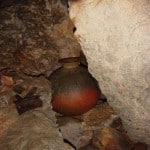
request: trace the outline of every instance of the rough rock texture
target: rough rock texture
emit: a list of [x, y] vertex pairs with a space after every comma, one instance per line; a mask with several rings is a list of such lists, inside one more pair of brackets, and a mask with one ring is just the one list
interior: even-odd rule
[[68, 16], [67, 3], [63, 0], [28, 0], [24, 1], [24, 0], [19, 1], [15, 0], [9, 0], [5, 1], [0, 1], [0, 69], [7, 68], [9, 67], [21, 72], [32, 75], [37, 75], [41, 74], [50, 75], [51, 71], [58, 67], [58, 63], [57, 62], [59, 57], [73, 56], [77, 53], [78, 54], [80, 50], [80, 46], [77, 42], [73, 35], [73, 31], [74, 27]]
[[80, 43], [88, 62], [89, 69], [93, 76], [98, 80], [102, 90], [108, 99], [109, 104], [110, 104], [115, 108], [122, 119], [124, 124], [125, 128], [132, 139], [145, 142], [150, 144], [150, 82], [150, 37], [149, 39], [150, 31], [150, 0], [85, 0], [79, 0], [77, 1], [70, 1], [70, 16], [74, 23], [77, 29], [75, 33], [76, 37]]
[[47, 150], [73, 150], [73, 149], [69, 144], [65, 143], [64, 144], [63, 138], [58, 129], [56, 124], [56, 120], [54, 110], [53, 112], [50, 105], [51, 97], [51, 89], [49, 83], [49, 81], [43, 77], [34, 78], [21, 75], [21, 76], [15, 78], [16, 84], [16, 85], [21, 86], [19, 87], [23, 86], [24, 90], [20, 96], [22, 96], [29, 92], [33, 87], [36, 87], [37, 89], [34, 95], [39, 95], [41, 100], [43, 101], [43, 107], [37, 108], [24, 113], [20, 115], [17, 112], [15, 106], [13, 102], [15, 92], [11, 91], [13, 90], [7, 92], [0, 95], [0, 145], [0, 149], [5, 150], [42, 150], [40, 149]]
[[[59, 57], [66, 57], [79, 55], [80, 47], [73, 35], [74, 26], [68, 16], [67, 1], [65, 0], [0, 0], [0, 130], [0, 149], [7, 150], [27, 150], [25, 149], [40, 150], [72, 150], [73, 148], [63, 141], [63, 138], [57, 128], [55, 115], [51, 108], [50, 102], [51, 100], [51, 92], [49, 82], [45, 77], [49, 75], [55, 69], [59, 67], [58, 61]], [[24, 98], [27, 94], [30, 97], [38, 95], [43, 102], [43, 106], [29, 111], [19, 115], [16, 110], [15, 106], [13, 102], [15, 93]]]
[[[99, 130], [101, 130], [106, 127], [106, 128], [110, 126], [111, 125], [113, 121], [118, 119], [118, 117], [115, 113], [113, 109], [106, 103], [102, 103], [100, 104], [99, 104], [95, 107], [86, 113], [82, 115], [78, 116], [69, 117], [65, 116], [57, 116], [57, 122], [58, 124], [63, 137], [77, 149], [79, 149], [88, 145], [92, 143], [91, 142], [93, 137], [93, 132]], [[98, 139], [98, 136], [97, 137]]]
[[70, 143], [78, 150], [138, 150], [138, 145], [139, 145], [144, 148], [140, 148], [140, 150], [146, 150], [147, 145], [146, 145], [142, 143], [135, 143], [129, 139], [123, 126], [122, 125], [121, 119], [116, 115], [113, 109], [109, 106], [107, 102], [102, 102], [98, 104], [93, 108], [91, 110], [84, 114], [83, 115], [70, 117], [57, 115], [57, 122], [59, 126], [61, 132], [64, 139]]

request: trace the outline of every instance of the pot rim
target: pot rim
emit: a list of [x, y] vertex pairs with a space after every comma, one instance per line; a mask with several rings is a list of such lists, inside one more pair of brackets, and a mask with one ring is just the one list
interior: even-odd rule
[[67, 58], [58, 59], [60, 60], [57, 62], [61, 63], [65, 63], [78, 62], [80, 61], [80, 57], [69, 57]]

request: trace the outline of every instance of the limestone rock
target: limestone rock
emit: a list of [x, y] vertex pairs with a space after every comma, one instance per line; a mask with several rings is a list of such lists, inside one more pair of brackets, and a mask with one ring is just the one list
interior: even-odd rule
[[24, 114], [20, 117], [18, 119], [9, 129], [7, 132], [7, 135], [1, 139], [0, 144], [0, 148], [4, 150], [15, 150], [13, 149], [20, 150], [28, 149], [35, 150], [33, 149], [38, 150], [44, 149], [47, 150], [51, 149], [58, 150], [72, 150], [73, 148], [67, 144], [64, 143], [60, 133], [59, 132], [53, 119], [54, 119], [54, 116], [52, 116], [52, 112], [48, 111], [50, 110], [45, 111], [35, 110], [37, 111], [29, 112], [28, 112]]
[[15, 0], [0, 1], [0, 62], [0, 70], [4, 68], [12, 68], [17, 71], [20, 72], [32, 75], [44, 74], [48, 76], [52, 71], [58, 67], [58, 61], [60, 52], [61, 53], [66, 56], [74, 55], [74, 52], [80, 51], [80, 47], [73, 35], [73, 30], [74, 26], [68, 16], [67, 3], [62, 3], [61, 0], [43, 0], [45, 1], [37, 0], [28, 0], [24, 1], [24, 0], [19, 1]]
[[149, 39], [150, 31], [150, 1], [148, 0], [86, 0], [80, 0], [76, 1], [70, 1], [70, 16], [76, 28], [75, 36], [80, 43], [84, 53], [87, 59], [88, 64], [90, 73], [97, 79], [103, 92], [106, 96], [110, 105], [115, 109], [122, 119], [125, 128], [128, 132], [128, 134], [133, 140], [138, 141], [145, 142], [150, 144], [150, 100], [150, 37]]
[[[98, 132], [105, 128], [112, 126], [112, 123], [117, 120], [118, 117], [115, 114], [112, 108], [105, 102], [106, 103], [101, 103], [96, 106], [89, 111], [82, 115], [70, 117], [64, 116], [57, 116], [57, 122], [59, 126], [60, 132], [61, 132], [64, 139], [70, 143], [77, 149], [95, 149], [96, 146], [92, 145], [92, 141], [96, 142], [97, 140], [94, 139], [99, 138], [97, 137], [101, 136], [101, 134], [98, 136], [93, 138], [93, 132]], [[113, 125], [114, 130], [116, 130], [114, 126]], [[96, 135], [96, 134], [94, 135], [95, 137]], [[103, 140], [103, 139], [104, 138], [100, 139]]]
[[[7, 100], [11, 98], [15, 93], [4, 93], [8, 95], [4, 97], [1, 94], [0, 99], [0, 126], [1, 130], [0, 135], [0, 149], [7, 150], [23, 150], [27, 149], [32, 150], [42, 150], [40, 149], [49, 150], [73, 150], [73, 149], [69, 144], [65, 143], [64, 144], [63, 138], [57, 127], [56, 121], [55, 114], [51, 107], [50, 103], [51, 99], [51, 90], [50, 85], [48, 80], [41, 76], [42, 77], [35, 78], [22, 75], [23, 76], [15, 77], [15, 81], [16, 85], [20, 85], [20, 87], [23, 86], [23, 92], [19, 95], [22, 96], [22, 97], [28, 93], [32, 88], [32, 87], [36, 87], [37, 89], [35, 93], [32, 93], [37, 95], [39, 95], [41, 100], [43, 101], [43, 107], [33, 109], [24, 113], [20, 115], [18, 114], [16, 109], [14, 103], [10, 103], [8, 104]], [[4, 106], [4, 100], [5, 98], [6, 103]]]

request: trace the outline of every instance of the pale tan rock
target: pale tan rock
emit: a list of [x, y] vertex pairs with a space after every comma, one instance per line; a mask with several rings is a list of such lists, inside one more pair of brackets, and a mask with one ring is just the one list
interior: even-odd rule
[[36, 96], [38, 93], [43, 103], [43, 106], [35, 109], [30, 110], [20, 115], [18, 114], [14, 104], [12, 103], [9, 105], [7, 104], [9, 99], [11, 98], [13, 94], [8, 94], [7, 92], [7, 96], [3, 95], [0, 95], [0, 145], [0, 149], [5, 150], [73, 150], [73, 148], [68, 144], [63, 141], [63, 138], [61, 134], [58, 129], [56, 122], [55, 113], [52, 109], [51, 104], [50, 106], [51, 96], [51, 90], [49, 82], [45, 77], [34, 78], [23, 75], [21, 79], [16, 79], [16, 83], [20, 85], [21, 86], [25, 85], [24, 86], [25, 91], [19, 96], [25, 96], [25, 93], [28, 93], [28, 89], [34, 87], [38, 88], [35, 94]]
[[92, 150], [95, 147], [90, 147], [92, 146], [91, 143], [93, 139], [93, 132], [97, 131], [101, 131], [102, 129], [106, 127], [110, 127], [113, 122], [118, 118], [112, 108], [106, 103], [102, 103], [93, 108], [89, 111], [82, 115], [78, 116], [69, 117], [65, 116], [57, 116], [57, 121], [60, 130], [64, 139], [70, 143], [77, 149], [83, 148]]
[[108, 99], [108, 101], [118, 113], [122, 119], [125, 128], [128, 132], [128, 134], [133, 140], [138, 141], [142, 141], [150, 144], [150, 114], [150, 66], [150, 36], [150, 0], [82, 0], [77, 1], [70, 1], [70, 16], [73, 22], [77, 29], [75, 33], [76, 38], [80, 43], [84, 53], [87, 59], [89, 70], [92, 74], [98, 81], [104, 94], [105, 94]]

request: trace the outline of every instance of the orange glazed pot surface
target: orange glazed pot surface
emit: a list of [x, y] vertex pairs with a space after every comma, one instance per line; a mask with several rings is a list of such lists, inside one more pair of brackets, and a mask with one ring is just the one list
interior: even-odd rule
[[[96, 105], [101, 93], [97, 82], [91, 75], [86, 68], [79, 65], [78, 57], [77, 59], [73, 58], [69, 59], [66, 58], [61, 61], [63, 63], [63, 67], [56, 70], [51, 74], [50, 78], [49, 78], [52, 84], [52, 105], [54, 110], [59, 113], [70, 116], [83, 114], [89, 110]], [[74, 61], [72, 62], [69, 61]]]
[[53, 109], [57, 112], [58, 112], [64, 115], [70, 116], [74, 115], [78, 115], [82, 114], [86, 112], [92, 108], [97, 104], [98, 99], [100, 96], [100, 91], [94, 89], [90, 89], [90, 88], [88, 89], [83, 89], [79, 91], [72, 91], [68, 93], [62, 93], [59, 95], [54, 97], [52, 100]]

